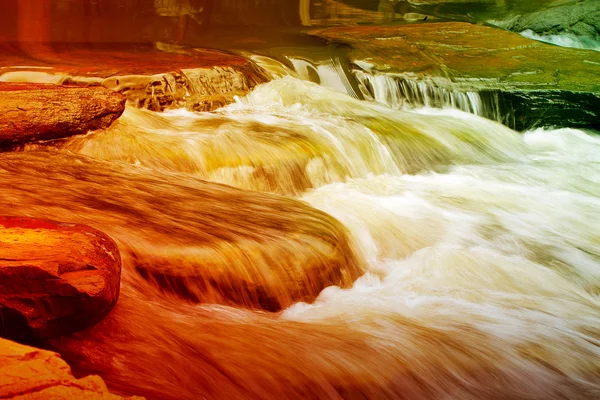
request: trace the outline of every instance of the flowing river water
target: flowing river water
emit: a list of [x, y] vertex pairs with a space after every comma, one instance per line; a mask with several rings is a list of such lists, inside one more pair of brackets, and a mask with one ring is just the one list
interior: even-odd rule
[[[288, 76], [257, 87], [252, 93], [215, 113], [193, 113], [179, 109], [160, 114], [130, 108], [112, 128], [53, 144], [31, 146], [20, 152], [0, 154], [1, 210], [6, 213], [88, 223], [111, 234], [123, 250], [123, 274], [120, 300], [108, 318], [89, 330], [51, 343], [79, 374], [98, 373], [115, 392], [144, 395], [152, 399], [248, 398], [551, 399], [600, 399], [600, 138], [591, 132], [568, 129], [543, 129], [519, 134], [498, 123], [456, 109], [394, 109]], [[226, 289], [195, 287], [191, 279], [162, 292], [139, 265], [158, 264], [173, 268], [195, 268], [210, 260], [205, 272], [222, 285], [244, 275], [274, 276], [266, 290], [275, 292], [276, 312], [254, 311], [263, 300], [236, 294], [242, 290], [233, 284]], [[279, 272], [295, 259], [307, 263], [293, 268], [328, 269], [318, 254], [333, 254], [343, 287], [327, 286], [313, 303], [290, 301], [299, 298], [278, 287]], [[181, 292], [196, 294], [197, 303], [182, 299]], [[256, 253], [244, 251], [251, 243], [260, 245]]]

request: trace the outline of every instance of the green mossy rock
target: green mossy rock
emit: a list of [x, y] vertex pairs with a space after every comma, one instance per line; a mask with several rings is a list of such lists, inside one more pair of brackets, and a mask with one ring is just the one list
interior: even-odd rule
[[372, 72], [398, 74], [413, 79], [427, 81], [438, 86], [467, 91], [498, 92], [503, 112], [512, 122], [509, 126], [518, 129], [526, 129], [540, 125], [598, 127], [600, 117], [600, 52], [558, 47], [525, 38], [518, 34], [495, 28], [458, 22], [442, 22], [394, 26], [375, 26], [337, 27], [311, 31], [311, 34], [352, 46], [349, 55], [352, 62], [362, 61], [373, 65]]

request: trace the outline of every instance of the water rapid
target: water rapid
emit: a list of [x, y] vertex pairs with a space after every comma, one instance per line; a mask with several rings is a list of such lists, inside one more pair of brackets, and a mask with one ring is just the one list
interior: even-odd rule
[[512, 159], [522, 154], [523, 146], [517, 134], [502, 125], [453, 110], [442, 111], [435, 117], [420, 113], [396, 110], [352, 98], [340, 92], [290, 77], [286, 77], [261, 86], [246, 97], [214, 114], [189, 112], [180, 110], [159, 114], [131, 108], [110, 130], [64, 141], [59, 148], [101, 159], [126, 162], [152, 168], [191, 174], [200, 178], [247, 189], [288, 194], [297, 194], [324, 184], [381, 174], [397, 175], [441, 168], [458, 163], [477, 163]]
[[[175, 110], [162, 114], [130, 108], [112, 128], [56, 143], [29, 146], [21, 152], [0, 155], [1, 211], [5, 214], [40, 216], [86, 223], [106, 231], [117, 240], [125, 255], [120, 302], [108, 317], [92, 329], [52, 342], [78, 373], [99, 373], [114, 391], [144, 395], [151, 399], [247, 398], [550, 399], [586, 399], [600, 397], [600, 138], [590, 131], [542, 129], [519, 134], [498, 123], [456, 109], [394, 109], [288, 76], [257, 87], [251, 94], [212, 114]], [[189, 278], [166, 282], [169, 270]], [[289, 283], [301, 280], [300, 291], [287, 290]]]

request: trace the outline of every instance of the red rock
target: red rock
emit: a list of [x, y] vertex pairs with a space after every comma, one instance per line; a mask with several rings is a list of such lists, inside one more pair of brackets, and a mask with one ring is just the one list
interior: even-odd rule
[[10, 83], [0, 82], [0, 146], [9, 146], [33, 141], [57, 139], [107, 127], [123, 113], [125, 104], [124, 96], [102, 88], [90, 88], [44, 84], [18, 83]]
[[0, 321], [0, 336], [16, 340], [26, 341], [38, 338], [48, 338], [68, 334], [88, 327], [102, 319], [116, 303], [119, 292], [121, 261], [119, 251], [114, 241], [103, 233], [84, 225], [67, 224], [37, 219], [6, 217], [0, 217]]
[[[90, 376], [80, 379], [76, 379], [72, 376], [70, 368], [56, 353], [18, 344], [4, 339], [0, 339], [0, 398], [5, 399], [34, 400], [45, 400], [52, 399], [56, 400], [87, 399], [117, 400], [123, 398], [109, 393], [104, 381], [99, 376]], [[129, 399], [143, 399], [139, 397], [133, 397]]]

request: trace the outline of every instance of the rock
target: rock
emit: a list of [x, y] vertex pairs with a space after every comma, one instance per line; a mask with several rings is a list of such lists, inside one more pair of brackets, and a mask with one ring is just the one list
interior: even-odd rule
[[[90, 376], [80, 379], [74, 378], [67, 363], [56, 353], [18, 344], [4, 339], [0, 339], [0, 398], [5, 399], [34, 400], [45, 400], [49, 399], [58, 400], [86, 399], [117, 400], [123, 398], [109, 393], [105, 384], [99, 376]], [[140, 397], [127, 397], [131, 399], [143, 399]]]
[[600, 53], [553, 46], [525, 38], [517, 34], [499, 29], [465, 23], [448, 23], [444, 22], [388, 27], [338, 27], [312, 31], [312, 34], [352, 46], [349, 56], [352, 61], [372, 66], [368, 73], [379, 74], [392, 74], [402, 79], [410, 79], [448, 89], [466, 92], [473, 91], [499, 96], [499, 108], [505, 124], [520, 130], [542, 125], [581, 127], [599, 127], [600, 117]]
[[102, 88], [87, 88], [46, 84], [16, 83], [6, 83], [0, 82], [0, 146], [4, 147], [31, 141], [58, 139], [107, 127], [123, 113], [126, 100], [120, 95]]
[[[251, 61], [243, 57], [215, 50], [201, 49], [189, 49], [170, 52], [153, 51], [137, 52], [109, 52], [86, 50], [59, 53], [58, 57], [64, 58], [65, 64], [56, 61], [51, 70], [40, 71], [38, 67], [8, 67], [0, 68], [0, 81], [16, 81], [49, 82], [85, 86], [102, 86], [125, 95], [131, 105], [160, 112], [166, 108], [179, 108], [184, 107], [196, 111], [210, 111], [234, 101], [234, 96], [243, 96], [257, 85], [266, 82], [270, 79], [266, 73]], [[3, 63], [24, 64], [25, 60], [11, 59]]]
[[517, 32], [522, 32], [528, 30], [532, 31], [539, 35], [573, 35], [577, 37], [589, 39], [595, 41], [600, 41], [600, 3], [596, 0], [590, 0], [567, 4], [562, 4], [527, 14], [519, 15], [499, 24], [501, 27]]
[[121, 261], [119, 251], [114, 241], [104, 234], [88, 226], [60, 223], [37, 219], [9, 217], [0, 217], [0, 319], [3, 323], [0, 327], [0, 336], [21, 341], [28, 341], [65, 335], [88, 327], [102, 319], [115, 306], [119, 291]]
[[[354, 252], [346, 229], [334, 218], [299, 201], [281, 196], [243, 190], [204, 181], [189, 175], [148, 169], [117, 163], [109, 163], [67, 153], [28, 151], [0, 154], [0, 211], [35, 217], [47, 215], [93, 226], [108, 234], [118, 242], [123, 259], [124, 279], [129, 279], [129, 284], [139, 284], [140, 276], [165, 292], [197, 302], [216, 303], [273, 311], [279, 310], [300, 301], [313, 301], [324, 288], [334, 285], [348, 287], [364, 273], [362, 261]], [[35, 181], [35, 190], [23, 190], [23, 182]]]

